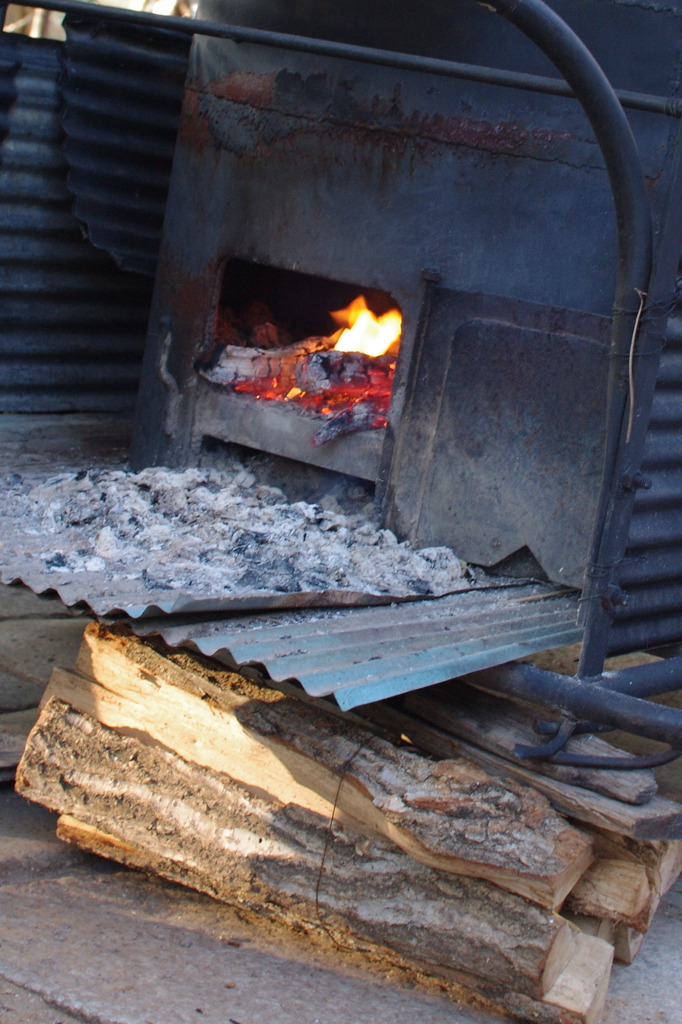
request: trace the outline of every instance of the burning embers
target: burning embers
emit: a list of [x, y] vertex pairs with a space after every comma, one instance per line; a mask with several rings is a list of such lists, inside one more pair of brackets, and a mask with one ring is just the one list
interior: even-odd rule
[[331, 334], [308, 334], [278, 318], [264, 301], [252, 301], [238, 311], [232, 306], [220, 306], [216, 318], [213, 342], [197, 363], [197, 370], [214, 385], [261, 400], [291, 403], [304, 413], [324, 419], [311, 441], [317, 448], [346, 433], [386, 427], [402, 321], [401, 312], [395, 306], [382, 313], [373, 313], [363, 295], [358, 295], [347, 307], [329, 314], [339, 328]]

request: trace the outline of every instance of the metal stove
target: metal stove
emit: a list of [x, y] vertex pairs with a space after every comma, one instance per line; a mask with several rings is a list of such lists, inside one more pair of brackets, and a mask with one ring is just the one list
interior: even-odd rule
[[[165, 25], [194, 36], [158, 266], [132, 456], [133, 465], [193, 463], [204, 438], [214, 438], [375, 482], [381, 521], [418, 545], [447, 544], [472, 563], [509, 569], [522, 558], [559, 586], [580, 588], [584, 642], [578, 680], [570, 684], [530, 666], [495, 669], [488, 682], [563, 710], [566, 719], [542, 753], [557, 749], [581, 719], [638, 731], [682, 748], [682, 715], [640, 699], [682, 685], [682, 664], [674, 648], [682, 635], [682, 356], [677, 278], [682, 238], [679, 128], [682, 9], [607, 0], [492, 0], [484, 4], [360, 0], [289, 3], [278, 0], [203, 0], [195, 23], [165, 18]], [[216, 322], [258, 301], [302, 335], [329, 332], [328, 313], [359, 294], [401, 309], [403, 331], [385, 424], [312, 444], [326, 417], [303, 415], [293, 402], [275, 404], [219, 386], [200, 370], [216, 339]], [[604, 659], [612, 653], [662, 645], [674, 656], [652, 667], [604, 674]], [[118, 14], [147, 25], [149, 16]]]

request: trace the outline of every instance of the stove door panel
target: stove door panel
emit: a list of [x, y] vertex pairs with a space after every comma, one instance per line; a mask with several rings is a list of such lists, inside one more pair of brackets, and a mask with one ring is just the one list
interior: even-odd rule
[[[407, 399], [395, 445], [392, 472], [387, 490], [388, 525], [421, 546], [448, 544], [466, 561], [492, 566], [527, 547], [551, 579], [580, 587], [589, 543], [601, 469], [608, 348], [598, 337], [605, 325], [596, 318], [506, 301], [503, 316], [501, 300], [488, 297], [456, 296], [437, 289], [422, 340], [412, 389]], [[570, 330], [591, 327], [592, 338]]]

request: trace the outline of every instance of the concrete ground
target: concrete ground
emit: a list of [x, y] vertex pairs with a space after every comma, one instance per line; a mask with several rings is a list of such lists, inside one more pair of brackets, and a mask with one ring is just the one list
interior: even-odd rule
[[[243, 922], [232, 909], [193, 892], [80, 853], [55, 839], [55, 816], [15, 794], [0, 755], [0, 1024], [189, 1024], [200, 1021], [204, 1024], [491, 1024], [499, 1018], [456, 1000], [452, 991], [338, 949], [320, 950], [301, 936]], [[54, 664], [72, 666], [87, 619], [71, 616], [57, 598], [39, 598], [24, 588], [0, 586], [0, 729], [24, 735], [35, 717], [35, 708]], [[86, 466], [122, 466], [127, 449], [127, 423], [103, 416], [4, 416], [0, 417], [0, 466], [20, 472], [55, 471]], [[682, 883], [666, 897], [634, 966], [614, 968], [604, 1024], [682, 1024]]]

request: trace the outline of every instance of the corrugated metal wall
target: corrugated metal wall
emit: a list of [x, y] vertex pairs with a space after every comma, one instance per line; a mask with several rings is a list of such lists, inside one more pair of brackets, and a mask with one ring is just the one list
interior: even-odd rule
[[627, 595], [627, 605], [618, 608], [610, 640], [610, 652], [614, 653], [678, 641], [682, 633], [682, 302], [669, 321], [666, 345], [662, 355], [646, 442], [642, 473], [652, 483], [648, 490], [638, 490], [620, 582]]
[[111, 253], [121, 267], [154, 276], [191, 39], [186, 35], [166, 30], [104, 24], [103, 20], [69, 17], [64, 22], [66, 33], [62, 87], [65, 102], [63, 125], [66, 136], [64, 151], [69, 168], [69, 186], [75, 198], [75, 212], [93, 243]]
[[67, 167], [62, 150], [60, 74], [62, 44], [0, 32], [0, 123], [3, 136], [0, 146], [0, 411], [100, 411], [130, 408], [136, 391], [152, 285], [149, 279], [119, 271], [111, 257], [85, 241], [72, 208], [72, 198], [67, 186]]

